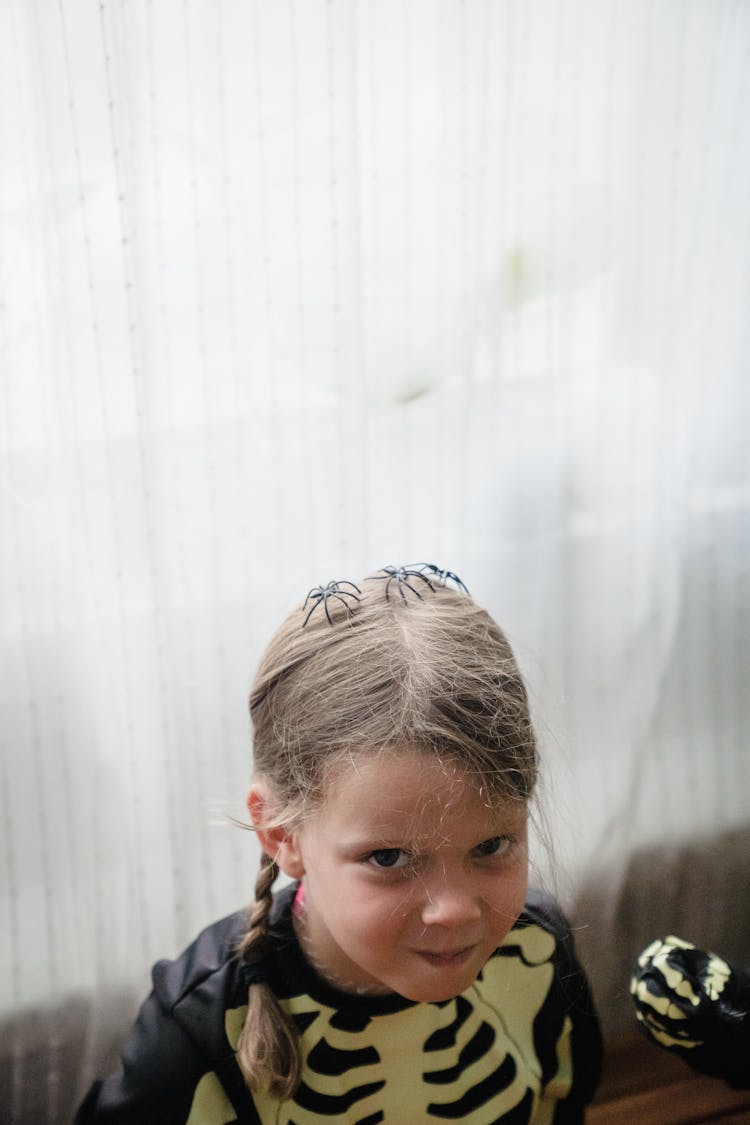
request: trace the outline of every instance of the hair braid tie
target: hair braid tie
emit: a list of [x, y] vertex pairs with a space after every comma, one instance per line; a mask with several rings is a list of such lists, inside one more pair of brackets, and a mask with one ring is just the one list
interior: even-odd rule
[[270, 984], [270, 974], [266, 965], [262, 962], [249, 962], [245, 961], [240, 968], [240, 979], [243, 986], [247, 991], [253, 984]]

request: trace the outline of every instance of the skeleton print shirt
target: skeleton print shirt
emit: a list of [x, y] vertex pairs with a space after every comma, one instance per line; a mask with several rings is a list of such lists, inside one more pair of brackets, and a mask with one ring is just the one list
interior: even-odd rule
[[571, 1125], [582, 1120], [599, 1078], [601, 1037], [586, 978], [574, 956], [569, 929], [552, 903], [533, 900], [469, 989], [453, 1000], [421, 1004], [396, 996], [354, 996], [335, 990], [316, 974], [298, 947], [291, 921], [294, 886], [277, 895], [267, 967], [274, 990], [299, 1030], [303, 1061], [302, 1080], [293, 1100], [283, 1102], [247, 1091], [233, 1055], [247, 1010], [234, 949], [247, 921], [242, 912], [212, 925], [174, 962], [158, 962], [153, 971], [153, 989], [124, 1048], [122, 1072], [95, 1084], [79, 1111], [75, 1125], [231, 1125], [305, 1125], [326, 1121], [359, 1125], [418, 1125], [431, 1121], [463, 1121], [478, 1125]]

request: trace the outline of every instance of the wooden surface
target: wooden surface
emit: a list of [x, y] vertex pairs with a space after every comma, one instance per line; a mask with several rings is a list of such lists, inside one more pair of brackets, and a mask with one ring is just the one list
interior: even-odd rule
[[607, 1045], [602, 1083], [594, 1104], [587, 1114], [587, 1125], [740, 1125], [750, 1125], [750, 1091], [735, 1091], [719, 1080], [703, 1076], [692, 1070], [680, 1059], [653, 1045], [636, 1031]]

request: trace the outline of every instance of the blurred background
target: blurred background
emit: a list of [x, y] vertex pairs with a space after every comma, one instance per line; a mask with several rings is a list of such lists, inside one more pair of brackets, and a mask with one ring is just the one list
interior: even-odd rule
[[538, 877], [551, 879], [571, 916], [609, 1036], [632, 1024], [627, 985], [634, 956], [655, 937], [669, 932], [750, 962], [750, 755], [748, 751], [750, 499], [750, 7], [741, 0], [159, 0], [6, 0], [0, 7], [0, 567], [2, 587], [0, 981], [0, 1115], [5, 1123], [64, 1123], [94, 1074], [112, 1068], [156, 958], [175, 955], [199, 928], [249, 900], [258, 856], [253, 836], [233, 827], [252, 770], [245, 696], [260, 652], [282, 615], [314, 585], [420, 559], [455, 570], [508, 631], [528, 680], [545, 760], [543, 802], [554, 851], [553, 874], [541, 848]]

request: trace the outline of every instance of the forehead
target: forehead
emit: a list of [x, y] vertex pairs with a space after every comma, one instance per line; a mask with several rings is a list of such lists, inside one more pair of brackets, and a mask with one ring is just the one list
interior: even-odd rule
[[451, 824], [496, 826], [500, 820], [525, 821], [526, 807], [523, 802], [512, 800], [501, 801], [487, 793], [480, 781], [468, 774], [456, 761], [415, 748], [389, 749], [360, 753], [340, 764], [329, 779], [320, 818], [328, 828], [337, 830], [362, 829], [401, 832], [415, 837]]

